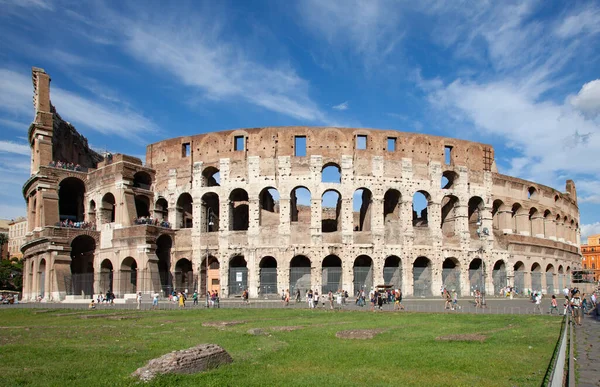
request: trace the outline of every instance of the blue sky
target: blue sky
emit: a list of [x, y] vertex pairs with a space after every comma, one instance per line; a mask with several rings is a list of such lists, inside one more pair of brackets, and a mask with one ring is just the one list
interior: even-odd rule
[[0, 179], [0, 218], [12, 218], [25, 213], [20, 187], [29, 175], [29, 148], [26, 141], [27, 128], [33, 117], [30, 66], [43, 67], [52, 77], [52, 101], [64, 119], [74, 124], [94, 148], [143, 156], [148, 143], [177, 136], [236, 128], [284, 125], [321, 125], [381, 128], [422, 132], [493, 144], [500, 172], [563, 189], [567, 177], [576, 180], [584, 235], [600, 232], [600, 176], [596, 159], [600, 146], [600, 8], [599, 2], [495, 1], [268, 1], [118, 2], [23, 0], [0, 1]]

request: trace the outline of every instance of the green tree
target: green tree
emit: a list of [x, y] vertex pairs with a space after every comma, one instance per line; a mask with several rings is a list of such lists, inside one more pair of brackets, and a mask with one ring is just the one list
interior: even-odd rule
[[[0, 260], [5, 258], [3, 257], [1, 256], [2, 252], [3, 246], [8, 243], [8, 235], [4, 233], [0, 233], [0, 259]], [[8, 258], [8, 254], [7, 256], [6, 258]]]
[[22, 291], [22, 264], [18, 263], [14, 264], [8, 260], [4, 260], [0, 262], [0, 289], [5, 290], [11, 290]]

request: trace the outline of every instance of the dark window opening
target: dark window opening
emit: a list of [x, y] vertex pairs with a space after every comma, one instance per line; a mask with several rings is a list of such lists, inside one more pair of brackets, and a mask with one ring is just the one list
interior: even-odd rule
[[363, 150], [367, 149], [367, 136], [365, 135], [357, 135], [356, 140], [356, 149]]
[[394, 152], [396, 149], [396, 138], [389, 137], [388, 139], [387, 137], [387, 151], [390, 152]]
[[183, 143], [182, 146], [182, 157], [189, 157], [191, 152], [191, 148], [190, 143]]
[[306, 136], [295, 136], [294, 151], [295, 151], [294, 155], [298, 157], [301, 157], [306, 156]]
[[245, 137], [243, 136], [235, 136], [234, 139], [234, 150], [237, 151], [244, 151], [245, 149]]

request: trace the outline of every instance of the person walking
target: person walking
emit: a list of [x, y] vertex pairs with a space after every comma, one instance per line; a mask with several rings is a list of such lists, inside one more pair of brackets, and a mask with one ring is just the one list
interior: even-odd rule
[[552, 315], [555, 310], [557, 313], [557, 315], [559, 315], [558, 306], [557, 300], [555, 295], [552, 295], [551, 303], [549, 313], [550, 314]]
[[333, 294], [331, 290], [328, 293], [328, 298], [330, 306], [331, 311], [332, 310], [334, 309], [333, 302]]
[[578, 326], [582, 326], [581, 321], [582, 309], [581, 311], [582, 302], [579, 294], [578, 292], [574, 294], [574, 295], [570, 302], [570, 304], [574, 321]]
[[452, 289], [452, 310], [456, 310], [461, 309], [463, 308], [458, 304], [458, 294], [456, 290], [454, 289]]
[[533, 313], [534, 313], [539, 310], [540, 314], [543, 314], [541, 306], [541, 302], [542, 298], [541, 292], [537, 292], [534, 296], [535, 300], [535, 305]]
[[192, 296], [193, 300], [193, 305], [197, 306], [198, 304], [198, 292], [195, 290]]
[[185, 306], [185, 299], [183, 293], [179, 292], [178, 295], [178, 304], [180, 308], [184, 308]]
[[155, 292], [153, 295], [152, 307], [153, 309], [157, 309], [158, 307], [158, 300], [159, 296], [158, 292]]
[[142, 293], [140, 292], [139, 291], [136, 298], [137, 302], [137, 310], [139, 310], [141, 309], [142, 299]]

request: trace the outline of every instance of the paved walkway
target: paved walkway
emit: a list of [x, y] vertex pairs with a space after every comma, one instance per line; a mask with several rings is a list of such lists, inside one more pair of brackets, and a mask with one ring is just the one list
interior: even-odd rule
[[[586, 315], [582, 322], [582, 326], [578, 326], [575, 330], [576, 358], [575, 362], [579, 377], [577, 385], [581, 387], [596, 387], [600, 386], [600, 316], [588, 316]], [[598, 310], [600, 313], [600, 306]]]

